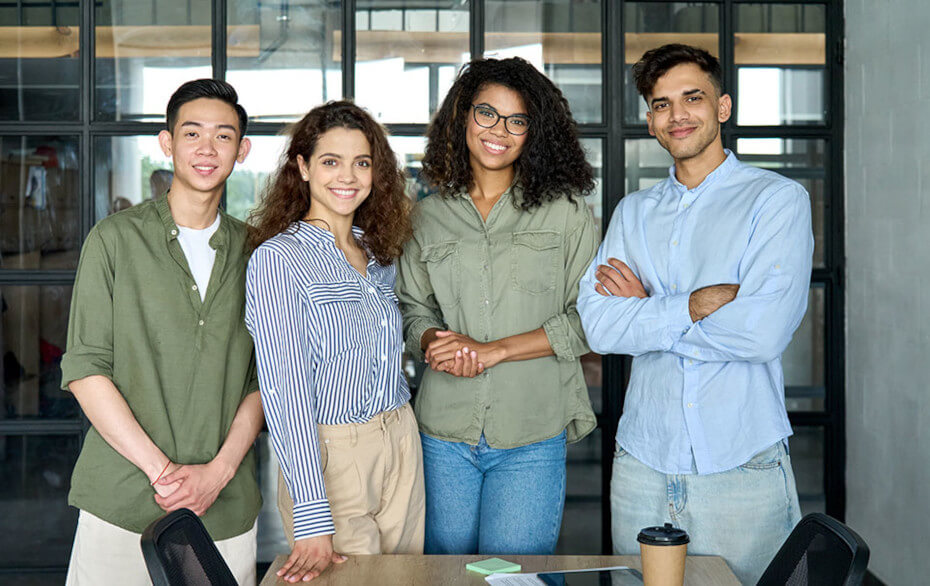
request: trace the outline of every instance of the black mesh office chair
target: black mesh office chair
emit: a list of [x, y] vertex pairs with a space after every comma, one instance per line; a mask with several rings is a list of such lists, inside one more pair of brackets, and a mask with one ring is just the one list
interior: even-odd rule
[[869, 548], [859, 535], [837, 520], [820, 513], [813, 513], [804, 517], [795, 528], [769, 565], [756, 586], [853, 586], [861, 584], [868, 564]]
[[142, 534], [141, 546], [147, 568], [154, 586], [238, 586], [235, 579], [199, 518], [189, 509], [179, 509], [164, 516], [149, 525]]

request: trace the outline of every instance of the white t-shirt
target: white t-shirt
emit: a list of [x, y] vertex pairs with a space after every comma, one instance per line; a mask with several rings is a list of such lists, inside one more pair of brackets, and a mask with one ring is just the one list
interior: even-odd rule
[[178, 240], [184, 253], [202, 300], [204, 300], [216, 255], [216, 251], [209, 244], [209, 240], [218, 229], [220, 222], [220, 216], [218, 212], [216, 218], [211, 226], [201, 230], [179, 226]]

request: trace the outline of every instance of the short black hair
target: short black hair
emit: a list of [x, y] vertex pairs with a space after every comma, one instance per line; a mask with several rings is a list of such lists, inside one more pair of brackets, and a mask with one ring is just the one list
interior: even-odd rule
[[246, 111], [238, 102], [238, 95], [233, 86], [223, 80], [211, 79], [198, 79], [184, 83], [173, 93], [167, 105], [166, 124], [168, 132], [173, 133], [179, 110], [184, 104], [201, 98], [216, 99], [228, 104], [236, 111], [239, 121], [239, 140], [246, 134], [248, 119]]
[[647, 51], [632, 68], [634, 79], [637, 89], [643, 98], [647, 100], [659, 78], [677, 65], [692, 63], [696, 65], [709, 76], [718, 93], [722, 96], [723, 92], [722, 70], [718, 60], [706, 50], [697, 47], [681, 44], [668, 44]]

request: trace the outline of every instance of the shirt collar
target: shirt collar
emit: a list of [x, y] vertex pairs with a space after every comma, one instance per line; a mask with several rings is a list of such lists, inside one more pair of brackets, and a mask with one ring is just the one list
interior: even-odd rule
[[[699, 195], [715, 183], [724, 179], [731, 174], [734, 169], [739, 165], [739, 161], [733, 152], [728, 149], [724, 149], [726, 156], [725, 160], [716, 168], [697, 186], [691, 190], [695, 195]], [[675, 166], [674, 164], [669, 167], [669, 175], [671, 183], [679, 194], [689, 191], [687, 187], [678, 180], [675, 173]]]
[[[165, 231], [167, 241], [177, 240], [179, 229], [172, 216], [167, 198], [168, 192], [167, 192], [155, 200], [155, 207]], [[217, 216], [219, 225], [216, 231], [211, 237], [208, 244], [214, 249], [218, 249], [225, 246], [228, 241], [227, 230], [227, 222], [221, 218], [226, 214], [221, 209], [217, 209]]]

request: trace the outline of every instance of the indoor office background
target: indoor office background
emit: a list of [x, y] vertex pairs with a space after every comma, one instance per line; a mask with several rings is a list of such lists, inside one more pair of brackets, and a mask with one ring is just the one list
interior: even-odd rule
[[[816, 245], [808, 311], [785, 356], [786, 396], [795, 435], [790, 442], [803, 512], [823, 511], [842, 519], [846, 511], [844, 283], [844, 5], [839, 0], [750, 2], [741, 0], [693, 2], [594, 0], [277, 0], [1, 0], [0, 5], [0, 368], [0, 581], [59, 581], [67, 564], [77, 512], [66, 505], [69, 480], [86, 424], [72, 396], [59, 390], [59, 364], [65, 345], [71, 288], [82, 240], [96, 220], [161, 193], [170, 181], [170, 165], [155, 143], [169, 95], [184, 80], [213, 76], [233, 82], [250, 116], [251, 155], [229, 178], [224, 206], [243, 220], [257, 200], [285, 142], [281, 131], [315, 104], [351, 95], [390, 128], [392, 145], [409, 174], [409, 194], [418, 199], [431, 193], [418, 176], [426, 126], [462, 64], [473, 56], [524, 57], [548, 75], [568, 97], [599, 186], [586, 200], [603, 229], [622, 194], [652, 185], [667, 176], [670, 159], [645, 129], [645, 107], [632, 84], [630, 67], [645, 50], [672, 41], [702, 46], [721, 58], [735, 114], [724, 130], [724, 143], [744, 160], [799, 180], [810, 192]], [[569, 448], [569, 484], [559, 553], [598, 553], [610, 551], [608, 484], [614, 436], [629, 365], [625, 358], [587, 355], [583, 363], [599, 425], [595, 433]], [[266, 501], [259, 520], [259, 560], [267, 563], [286, 548], [274, 502], [274, 460], [265, 434], [259, 440], [260, 476]], [[415, 383], [417, 364], [406, 365]]]

